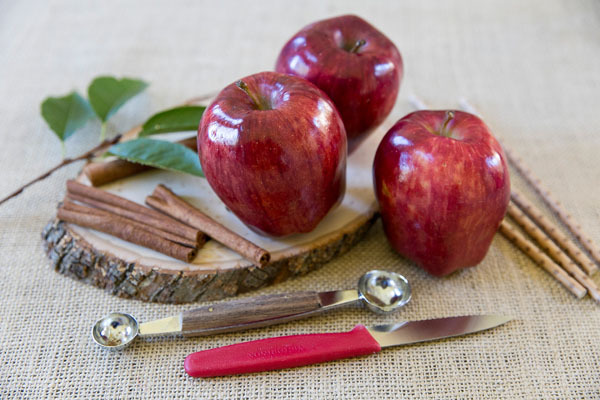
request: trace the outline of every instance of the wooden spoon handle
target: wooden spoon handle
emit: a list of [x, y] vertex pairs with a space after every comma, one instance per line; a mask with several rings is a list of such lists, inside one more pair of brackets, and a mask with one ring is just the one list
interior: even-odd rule
[[305, 313], [317, 311], [321, 308], [318, 292], [297, 292], [289, 294], [278, 294], [223, 302], [183, 312], [182, 317], [182, 335], [187, 336], [199, 336], [222, 332], [227, 332], [275, 324], [299, 318]]

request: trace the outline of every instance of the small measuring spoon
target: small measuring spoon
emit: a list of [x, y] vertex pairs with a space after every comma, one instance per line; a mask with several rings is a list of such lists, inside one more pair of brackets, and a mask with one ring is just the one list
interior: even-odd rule
[[112, 313], [97, 321], [92, 330], [92, 338], [99, 346], [116, 350], [124, 348], [138, 336], [163, 335], [199, 336], [225, 332], [229, 332], [270, 325], [301, 318], [314, 313], [356, 302], [361, 302], [370, 310], [379, 313], [391, 312], [407, 304], [411, 297], [410, 285], [405, 277], [395, 272], [372, 270], [361, 276], [357, 289], [322, 292], [298, 292], [287, 294], [277, 294], [219, 303], [183, 312], [179, 315], [140, 324], [132, 315], [121, 313]]

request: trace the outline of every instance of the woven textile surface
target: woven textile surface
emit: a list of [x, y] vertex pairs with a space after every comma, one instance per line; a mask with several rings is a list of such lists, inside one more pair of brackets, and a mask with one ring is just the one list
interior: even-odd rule
[[[70, 398], [195, 399], [202, 398], [297, 399], [301, 398], [564, 399], [600, 399], [600, 307], [588, 297], [579, 301], [499, 234], [482, 264], [442, 279], [432, 277], [390, 250], [379, 221], [351, 251], [314, 272], [246, 295], [354, 287], [360, 274], [374, 266], [402, 272], [413, 284], [413, 301], [397, 315], [377, 316], [355, 306], [296, 322], [251, 331], [193, 339], [144, 339], [122, 352], [108, 352], [92, 344], [89, 331], [94, 320], [111, 311], [127, 311], [145, 321], [174, 314], [195, 306], [160, 305], [121, 299], [53, 272], [42, 249], [40, 233], [64, 195], [65, 180], [76, 175], [82, 163], [65, 168], [0, 207], [0, 399]], [[121, 109], [108, 124], [109, 135], [131, 128], [151, 114], [198, 95], [214, 92], [236, 79], [263, 70], [272, 70], [278, 51], [292, 34], [311, 21], [348, 13], [359, 14], [388, 35], [397, 45], [405, 60], [405, 76], [394, 112], [396, 118], [413, 110], [408, 97], [412, 93], [434, 108], [457, 108], [459, 98], [465, 98], [479, 110], [497, 136], [514, 149], [598, 244], [600, 238], [600, 3], [596, 1], [361, 1], [255, 2], [199, 1], [7, 1], [0, 3], [0, 198], [61, 160], [60, 145], [40, 116], [39, 106], [44, 97], [76, 89], [84, 93], [91, 78], [103, 74], [138, 77], [152, 83], [146, 92]], [[290, 334], [349, 330], [357, 323], [369, 324], [479, 313], [505, 313], [516, 319], [499, 328], [476, 335], [386, 350], [376, 355], [287, 370], [232, 377], [193, 380], [183, 371], [183, 359], [191, 352], [248, 340]], [[67, 155], [75, 156], [96, 144], [100, 125], [93, 122], [67, 143]], [[515, 172], [512, 183], [551, 216]]]

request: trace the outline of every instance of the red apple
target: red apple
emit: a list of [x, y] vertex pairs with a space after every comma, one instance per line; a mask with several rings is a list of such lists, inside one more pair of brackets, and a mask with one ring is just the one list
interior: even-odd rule
[[375, 191], [379, 203], [384, 229], [389, 242], [396, 251], [415, 262], [434, 276], [442, 276], [464, 267], [474, 266], [482, 261], [506, 211], [510, 196], [509, 173], [502, 148], [482, 120], [471, 114], [458, 111], [419, 111], [410, 114], [399, 120], [387, 133], [377, 149], [373, 168]]
[[353, 15], [347, 15], [316, 22], [307, 26], [292, 37], [283, 48], [276, 63], [276, 71], [302, 77], [313, 83], [325, 92], [335, 104], [343, 119], [351, 150], [357, 146], [373, 128], [383, 122], [394, 106], [403, 72], [402, 58], [397, 48], [387, 37], [361, 18]]
[[326, 214], [343, 199], [345, 188], [347, 141], [342, 120], [333, 104], [323, 92], [308, 81], [297, 77], [271, 72], [262, 72], [245, 78], [223, 89], [203, 114], [198, 133], [198, 150], [201, 164], [210, 186], [230, 210], [247, 225], [256, 231], [275, 236], [312, 231]]

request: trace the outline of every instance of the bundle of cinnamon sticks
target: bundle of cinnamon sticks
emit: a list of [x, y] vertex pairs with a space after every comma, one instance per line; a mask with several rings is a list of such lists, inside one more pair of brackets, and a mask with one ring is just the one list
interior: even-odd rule
[[58, 209], [57, 217], [64, 221], [103, 232], [122, 239], [157, 251], [186, 262], [192, 261], [209, 236], [261, 266], [269, 262], [270, 253], [248, 241], [207, 216], [160, 184], [147, 200], [148, 204], [157, 209], [152, 209], [100, 189], [85, 185], [71, 179], [67, 183], [67, 196]]

